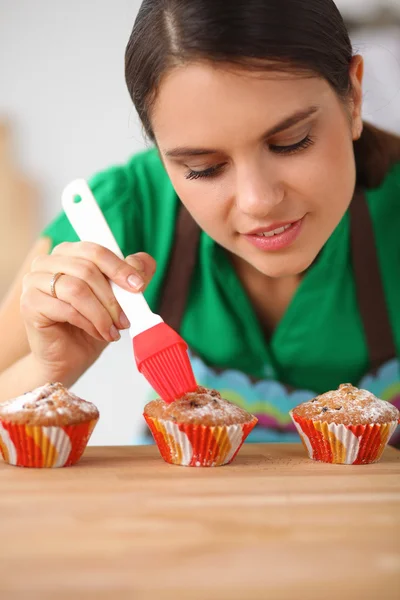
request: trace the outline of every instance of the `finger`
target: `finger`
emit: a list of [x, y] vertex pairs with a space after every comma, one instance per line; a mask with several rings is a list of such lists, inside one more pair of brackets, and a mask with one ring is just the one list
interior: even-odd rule
[[[85, 318], [90, 321], [105, 341], [115, 341], [119, 339], [120, 335], [109, 313], [96, 296], [93, 291], [87, 283], [81, 279], [71, 276], [67, 274], [63, 274], [57, 281], [55, 285], [55, 290], [58, 299], [70, 305]], [[51, 277], [50, 273], [32, 273], [24, 280], [26, 285], [31, 288], [35, 288], [48, 295], [52, 298], [50, 285]]]
[[68, 323], [84, 331], [90, 336], [104, 343], [105, 339], [101, 336], [92, 323], [76, 310], [75, 308], [59, 299], [53, 298], [44, 293], [40, 289], [31, 288], [22, 294], [21, 299], [21, 313], [26, 320], [36, 329], [42, 329], [58, 323]]
[[[31, 267], [32, 272], [49, 273], [49, 274], [62, 273], [80, 279], [88, 284], [97, 298], [110, 315], [116, 327], [120, 329], [127, 329], [130, 325], [129, 321], [115, 297], [108, 280], [106, 278], [95, 264], [85, 259], [78, 257], [68, 257], [61, 255], [43, 255], [36, 258]], [[50, 290], [42, 289], [42, 291], [49, 293]]]
[[155, 272], [156, 268], [156, 261], [149, 255], [145, 253], [138, 253], [136, 254], [127, 256], [125, 260], [128, 264], [136, 268], [139, 263], [141, 267], [139, 271], [140, 280], [138, 280], [138, 284], [143, 280], [143, 288], [141, 289], [142, 293], [150, 282]]
[[138, 270], [142, 271], [148, 276], [152, 277], [156, 270], [156, 262], [154, 258], [148, 254], [144, 252], [139, 252], [128, 256], [124, 259], [130, 264], [135, 267], [135, 262], [141, 265], [141, 268], [138, 268]]
[[136, 267], [132, 266], [109, 250], [99, 245], [88, 242], [67, 243], [67, 242], [56, 247], [53, 251], [52, 255], [59, 255], [83, 258], [95, 264], [106, 277], [121, 287], [129, 291], [142, 291], [144, 287], [144, 281], [140, 274], [140, 269], [143, 264], [139, 261]]

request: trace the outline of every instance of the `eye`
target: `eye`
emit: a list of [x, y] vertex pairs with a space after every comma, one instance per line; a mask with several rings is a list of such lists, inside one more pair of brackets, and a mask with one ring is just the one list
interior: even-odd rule
[[200, 171], [196, 171], [191, 169], [185, 174], [185, 178], [189, 180], [194, 180], [202, 178], [210, 178], [214, 177], [219, 174], [223, 167], [224, 167], [224, 163], [210, 167], [206, 169]]
[[284, 146], [274, 145], [270, 145], [269, 148], [271, 151], [277, 154], [285, 154], [287, 155], [294, 154], [311, 146], [314, 144], [314, 140], [309, 134], [304, 138], [295, 144]]

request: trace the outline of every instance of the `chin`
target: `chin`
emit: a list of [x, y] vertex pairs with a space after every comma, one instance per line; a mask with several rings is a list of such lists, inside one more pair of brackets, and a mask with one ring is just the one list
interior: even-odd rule
[[253, 263], [253, 266], [262, 273], [267, 276], [273, 278], [280, 278], [300, 275], [308, 269], [314, 261], [316, 257], [316, 254], [311, 256], [280, 256], [269, 257], [263, 260], [259, 260], [257, 264]]

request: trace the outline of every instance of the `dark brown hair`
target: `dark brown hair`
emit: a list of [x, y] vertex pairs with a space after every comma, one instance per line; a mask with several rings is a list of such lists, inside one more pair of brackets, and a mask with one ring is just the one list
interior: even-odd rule
[[[125, 71], [127, 87], [148, 136], [154, 141], [150, 118], [150, 111], [162, 79], [170, 68], [189, 61], [206, 60], [261, 70], [276, 68], [287, 70], [310, 72], [326, 79], [341, 98], [346, 98], [351, 92], [349, 68], [353, 53], [352, 47], [345, 24], [333, 0], [143, 0], [126, 50]], [[354, 143], [358, 184], [370, 187], [378, 186], [391, 166], [400, 160], [400, 138], [380, 130], [365, 123], [361, 139]]]

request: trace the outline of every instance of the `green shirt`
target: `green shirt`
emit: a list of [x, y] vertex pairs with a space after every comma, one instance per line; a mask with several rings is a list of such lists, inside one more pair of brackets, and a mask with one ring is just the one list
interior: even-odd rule
[[[226, 253], [205, 232], [201, 233], [199, 252], [181, 332], [195, 356], [199, 382], [218, 389], [253, 412], [265, 412], [267, 428], [274, 422], [278, 429], [293, 433], [287, 411], [300, 399], [335, 388], [342, 382], [360, 383], [369, 371], [367, 346], [357, 303], [349, 246], [349, 215], [347, 212], [326, 244], [320, 257], [304, 276], [284, 316], [267, 344], [252, 306]], [[111, 168], [95, 176], [89, 184], [125, 256], [142, 250], [152, 255], [157, 261], [157, 271], [145, 295], [152, 309], [156, 312], [161, 288], [172, 248], [179, 201], [156, 150], [152, 149], [134, 156], [126, 165]], [[398, 356], [400, 356], [400, 163], [388, 173], [380, 188], [367, 191], [367, 200], [372, 218], [383, 285]], [[52, 239], [53, 245], [77, 239], [65, 215], [61, 215], [43, 231]], [[303, 392], [291, 396], [281, 390], [280, 382]], [[388, 385], [400, 394], [398, 363], [394, 379]], [[214, 373], [213, 367], [225, 370], [225, 374]], [[251, 377], [264, 380], [252, 385]], [[385, 394], [379, 387], [381, 397]], [[270, 383], [269, 391], [264, 387]]]

